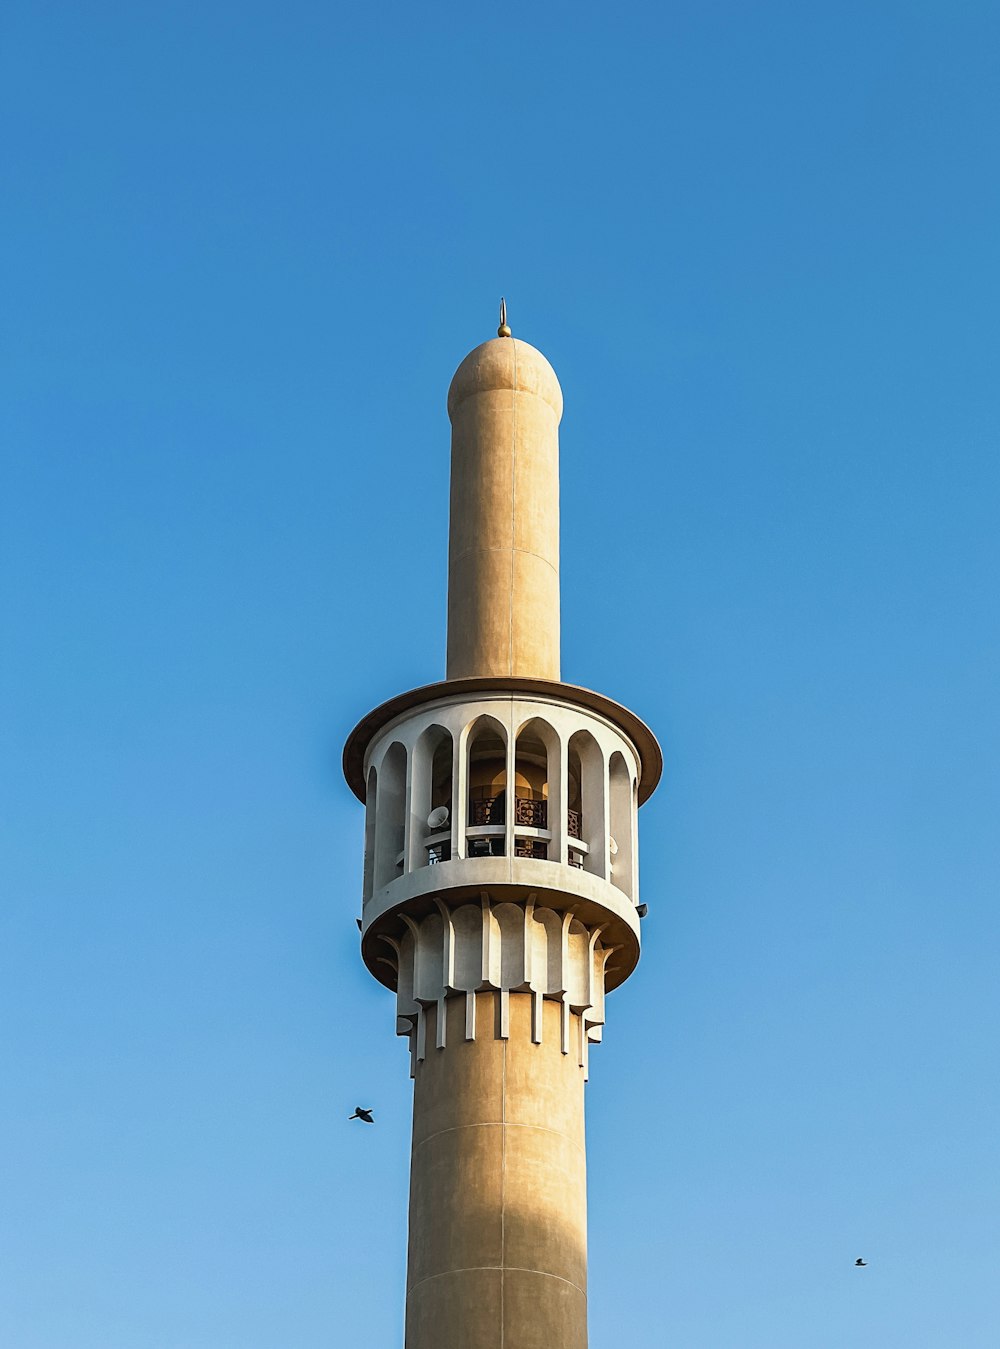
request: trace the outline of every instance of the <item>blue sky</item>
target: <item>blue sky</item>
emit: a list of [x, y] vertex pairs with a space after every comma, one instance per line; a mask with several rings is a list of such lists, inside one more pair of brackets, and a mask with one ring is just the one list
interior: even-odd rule
[[[0, 49], [4, 144], [0, 574], [3, 846], [0, 876], [0, 1342], [15, 1349], [298, 1349], [401, 1342], [410, 1084], [389, 995], [367, 976], [355, 951], [363, 821], [339, 774], [340, 745], [356, 719], [386, 696], [443, 675], [448, 467], [447, 383], [466, 350], [492, 334], [501, 292], [515, 333], [546, 351], [563, 383], [563, 675], [632, 705], [661, 736], [668, 768], [641, 821], [645, 951], [637, 975], [614, 997], [588, 1089], [591, 1349], [925, 1349], [1000, 1343], [997, 677], [1000, 10], [976, 1], [629, 5], [69, 4], [7, 0]], [[378, 1107], [376, 1130], [346, 1124], [356, 1101]]]

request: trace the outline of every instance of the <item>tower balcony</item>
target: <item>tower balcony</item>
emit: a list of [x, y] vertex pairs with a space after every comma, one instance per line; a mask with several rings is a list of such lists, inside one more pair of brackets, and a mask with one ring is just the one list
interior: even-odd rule
[[443, 904], [453, 908], [489, 896], [490, 902], [539, 903], [600, 929], [614, 954], [607, 967], [608, 988], [628, 977], [639, 955], [637, 809], [660, 773], [659, 748], [637, 718], [597, 695], [544, 681], [514, 681], [531, 687], [506, 688], [481, 681], [455, 681], [403, 696], [360, 725], [347, 748], [355, 747], [355, 781], [363, 786], [366, 809], [365, 860], [362, 905], [362, 951], [369, 968], [386, 986], [395, 987], [397, 973], [386, 959], [386, 941], [399, 943], [407, 922], [420, 921]]

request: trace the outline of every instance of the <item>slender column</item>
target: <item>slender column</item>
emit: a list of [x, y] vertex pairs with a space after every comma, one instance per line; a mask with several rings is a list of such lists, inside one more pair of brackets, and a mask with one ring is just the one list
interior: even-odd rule
[[[576, 1056], [560, 1050], [560, 1004], [547, 1000], [541, 1005], [545, 1025], [540, 1044], [532, 1041], [532, 994], [509, 994], [509, 1039], [499, 1039], [499, 993], [479, 993], [476, 999], [476, 1040], [466, 1040], [466, 998], [447, 999], [446, 1049], [432, 1049], [437, 1008], [428, 1008], [427, 1057], [415, 1068], [405, 1349], [586, 1349], [586, 1193], [583, 1076]], [[579, 1017], [572, 1016], [571, 1037], [580, 1035]]]
[[462, 362], [452, 382], [447, 403], [452, 429], [447, 678], [522, 675], [559, 680], [559, 544], [558, 427], [562, 412], [562, 394], [554, 372], [544, 357], [529, 344], [503, 336], [480, 345]]

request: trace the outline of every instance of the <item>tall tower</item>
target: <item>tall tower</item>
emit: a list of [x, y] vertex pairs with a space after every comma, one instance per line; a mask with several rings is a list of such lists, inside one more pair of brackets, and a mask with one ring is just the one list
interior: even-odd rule
[[[343, 757], [347, 781], [366, 808], [361, 955], [372, 974], [396, 994], [397, 1033], [408, 1038], [414, 1088], [405, 1349], [587, 1349], [584, 1091], [590, 1045], [602, 1039], [606, 994], [629, 977], [639, 958], [637, 809], [656, 787], [663, 761], [655, 737], [636, 716], [609, 698], [560, 681], [558, 428], [564, 400], [555, 373], [538, 350], [511, 336], [503, 311], [498, 337], [475, 348], [458, 367], [447, 398], [452, 430], [448, 606], [447, 679], [395, 697], [366, 716], [350, 735]], [[584, 614], [597, 642], [608, 638], [607, 616]]]

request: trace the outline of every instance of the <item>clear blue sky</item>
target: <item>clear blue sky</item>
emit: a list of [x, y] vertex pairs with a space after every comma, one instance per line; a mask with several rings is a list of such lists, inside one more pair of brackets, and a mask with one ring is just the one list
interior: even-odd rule
[[[563, 382], [563, 674], [632, 705], [661, 735], [668, 770], [641, 818], [645, 950], [637, 975], [614, 997], [588, 1089], [592, 1349], [993, 1349], [999, 1343], [998, 642], [1000, 9], [990, 0], [590, 4], [8, 3], [2, 21], [3, 291], [0, 1036], [0, 1343], [13, 1349], [288, 1349], [401, 1344], [410, 1086], [389, 995], [364, 972], [356, 951], [363, 819], [339, 774], [339, 748], [357, 717], [388, 695], [443, 675], [450, 374], [469, 348], [491, 335], [503, 292], [515, 333], [545, 350]], [[356, 1101], [378, 1108], [376, 1130], [346, 1124]]]

